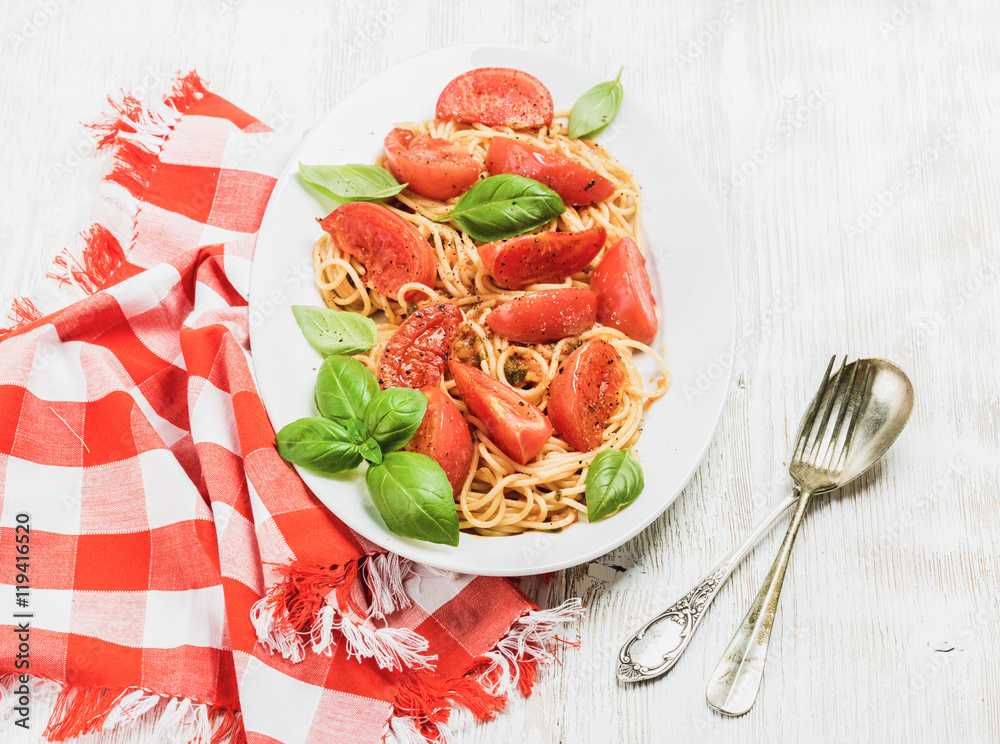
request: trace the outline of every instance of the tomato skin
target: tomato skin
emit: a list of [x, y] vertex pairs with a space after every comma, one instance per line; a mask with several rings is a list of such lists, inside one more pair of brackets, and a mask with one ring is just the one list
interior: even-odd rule
[[479, 246], [477, 250], [487, 270], [501, 286], [510, 289], [522, 289], [536, 283], [558, 282], [586, 267], [600, 251], [606, 239], [606, 230], [602, 227], [595, 227], [574, 233], [556, 232], [547, 232], [524, 235]]
[[553, 104], [550, 92], [538, 79], [522, 71], [509, 68], [478, 68], [462, 74], [449, 82], [440, 95], [436, 104], [436, 117], [440, 119], [468, 123], [480, 123], [490, 126], [506, 126], [516, 129], [532, 128], [551, 124], [553, 116]]
[[595, 204], [608, 198], [615, 192], [615, 185], [611, 180], [562, 155], [505, 137], [496, 136], [491, 139], [486, 158], [486, 166], [491, 175], [508, 173], [524, 176], [538, 181], [557, 192], [566, 204], [577, 206]]
[[428, 404], [422, 423], [405, 448], [408, 451], [426, 454], [436, 461], [445, 472], [456, 496], [460, 493], [470, 469], [473, 455], [473, 445], [469, 427], [461, 413], [449, 396], [436, 387], [425, 387], [420, 390], [427, 396]]
[[378, 364], [377, 377], [381, 388], [402, 387], [417, 389], [438, 385], [443, 375], [446, 356], [455, 338], [459, 325], [465, 320], [462, 312], [455, 304], [440, 302], [420, 308], [407, 318], [391, 337], [383, 352]]
[[[320, 221], [322, 229], [330, 235], [339, 250], [361, 261], [366, 269], [366, 276], [377, 290], [396, 300], [400, 286], [409, 282], [418, 282], [430, 287], [434, 287], [436, 276], [435, 256], [428, 243], [413, 226], [400, 216], [382, 205], [366, 202], [350, 202], [340, 206]], [[404, 301], [418, 301], [426, 298], [422, 292], [409, 291]]]
[[603, 432], [609, 418], [619, 406], [626, 378], [626, 370], [617, 350], [607, 341], [595, 339], [576, 349], [562, 362], [549, 386], [547, 412], [556, 430], [571, 446], [580, 451], [590, 451], [600, 447]]
[[582, 333], [596, 322], [597, 294], [588, 288], [565, 288], [535, 292], [512, 300], [487, 314], [485, 323], [495, 333], [517, 343], [546, 343]]
[[623, 237], [609, 248], [591, 275], [591, 287], [598, 295], [597, 319], [601, 324], [618, 329], [631, 338], [645, 344], [651, 343], [656, 335], [658, 324], [655, 301], [653, 297], [649, 277], [645, 267], [645, 260], [634, 241], [628, 237]]
[[536, 457], [549, 439], [553, 431], [552, 422], [538, 409], [529, 403], [513, 389], [476, 368], [449, 361], [448, 368], [470, 413], [482, 421], [490, 438], [503, 453], [519, 464], [524, 465]]
[[429, 198], [443, 201], [457, 196], [469, 188], [479, 177], [480, 169], [475, 160], [466, 152], [449, 141], [424, 134], [416, 137], [408, 130], [396, 127], [385, 137], [384, 144], [388, 169], [400, 183], [406, 182], [410, 190]]

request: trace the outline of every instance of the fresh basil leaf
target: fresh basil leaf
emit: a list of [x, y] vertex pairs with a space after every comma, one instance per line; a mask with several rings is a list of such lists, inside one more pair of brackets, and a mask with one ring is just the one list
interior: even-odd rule
[[454, 220], [465, 232], [478, 241], [488, 242], [517, 236], [544, 225], [565, 211], [565, 204], [556, 192], [535, 180], [514, 174], [499, 174], [485, 179], [476, 183], [459, 198], [451, 212], [438, 220]]
[[594, 458], [588, 471], [585, 492], [589, 522], [595, 522], [632, 503], [642, 491], [644, 486], [644, 478], [640, 465], [627, 451], [611, 449], [599, 452]]
[[614, 80], [599, 84], [586, 91], [577, 101], [572, 108], [569, 119], [568, 136], [573, 140], [595, 132], [603, 127], [613, 120], [619, 110], [624, 94], [620, 80], [623, 70], [623, 66]]
[[427, 455], [407, 452], [391, 452], [385, 455], [382, 464], [369, 467], [366, 476], [366, 484], [372, 500], [390, 531], [401, 536], [454, 546], [459, 543], [459, 523], [451, 486], [441, 466]]
[[378, 201], [399, 193], [407, 184], [399, 184], [387, 169], [371, 165], [353, 164], [334, 166], [312, 166], [299, 162], [299, 172], [306, 181], [324, 193], [342, 201]]
[[369, 436], [376, 440], [384, 453], [398, 449], [408, 442], [421, 424], [427, 405], [427, 397], [419, 391], [407, 388], [389, 388], [377, 394], [369, 403], [366, 409], [364, 418]]
[[325, 357], [337, 354], [354, 354], [369, 351], [377, 342], [377, 328], [375, 323], [369, 318], [353, 312], [339, 311], [317, 306], [293, 305], [292, 311], [298, 325], [308, 343], [318, 352]]
[[360, 454], [366, 459], [375, 464], [382, 464], [384, 457], [382, 451], [378, 443], [373, 438], [369, 438], [359, 446]]
[[[362, 363], [348, 356], [336, 355], [326, 358], [320, 367], [317, 377], [315, 392], [315, 404], [318, 411], [324, 418], [339, 422], [343, 427], [350, 426], [352, 421], [363, 421], [367, 404], [378, 393], [379, 387], [374, 374]], [[364, 429], [362, 438], [354, 443], [361, 444], [368, 436], [367, 429]]]
[[352, 442], [345, 427], [332, 420], [312, 417], [299, 419], [285, 426], [277, 433], [275, 440], [280, 456], [287, 461], [318, 472], [330, 474], [341, 473], [355, 468], [363, 461], [357, 445]]

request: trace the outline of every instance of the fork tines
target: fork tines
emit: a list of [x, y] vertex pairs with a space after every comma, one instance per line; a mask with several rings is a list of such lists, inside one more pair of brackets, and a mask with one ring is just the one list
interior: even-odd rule
[[[830, 376], [836, 358], [834, 354], [829, 363], [820, 386], [810, 405], [792, 458], [829, 470], [839, 470], [842, 466], [851, 443], [867, 389], [871, 371], [866, 363], [859, 382], [858, 377], [861, 360], [848, 364], [845, 356], [836, 375]], [[848, 421], [847, 430], [842, 443], [838, 446], [845, 421]], [[837, 413], [832, 431], [827, 430], [835, 409]], [[817, 454], [822, 451], [823, 455], [817, 460]], [[821, 447], [826, 442], [825, 452]]]

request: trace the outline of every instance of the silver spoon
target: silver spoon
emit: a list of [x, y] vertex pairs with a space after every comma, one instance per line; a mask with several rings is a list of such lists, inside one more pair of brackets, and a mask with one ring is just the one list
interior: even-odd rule
[[[740, 544], [735, 547], [703, 580], [673, 605], [641, 627], [620, 649], [617, 675], [621, 681], [638, 681], [651, 679], [661, 675], [671, 668], [685, 649], [715, 596], [736, 567], [757, 541], [791, 505], [799, 502], [799, 493], [793, 492], [777, 504]], [[880, 459], [902, 430], [911, 412], [913, 403], [913, 388], [905, 373], [892, 363], [881, 359], [865, 359], [853, 364], [864, 364], [869, 370], [868, 395], [854, 434], [851, 450], [847, 454], [840, 483], [845, 485], [859, 476]], [[809, 417], [808, 412], [800, 425], [798, 440]], [[828, 382], [832, 361], [823, 382]]]

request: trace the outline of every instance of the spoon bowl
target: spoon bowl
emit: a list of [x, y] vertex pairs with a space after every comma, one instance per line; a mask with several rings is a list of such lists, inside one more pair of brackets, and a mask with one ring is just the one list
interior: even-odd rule
[[862, 360], [870, 368], [869, 390], [868, 397], [857, 423], [857, 427], [851, 447], [847, 454], [843, 470], [842, 487], [854, 480], [873, 466], [884, 454], [902, 431], [912, 411], [914, 400], [914, 389], [907, 375], [896, 365], [888, 360], [873, 358]]

